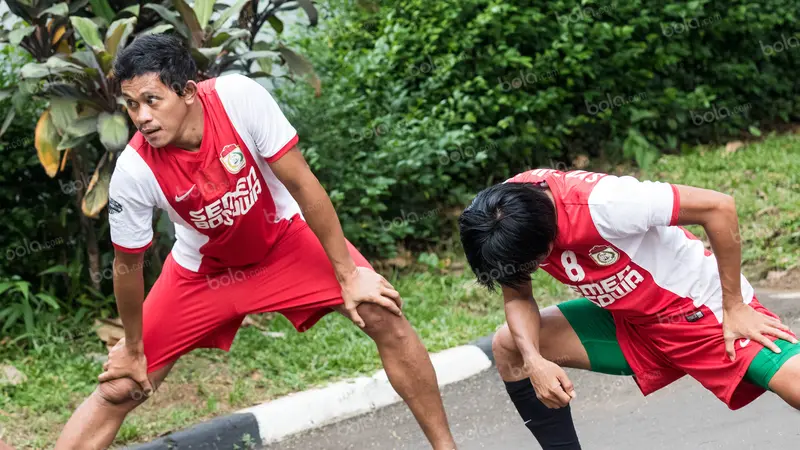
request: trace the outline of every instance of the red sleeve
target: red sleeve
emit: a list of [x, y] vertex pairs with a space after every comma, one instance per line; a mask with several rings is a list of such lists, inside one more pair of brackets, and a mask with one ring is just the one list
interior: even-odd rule
[[122, 252], [136, 254], [145, 252], [152, 244], [152, 240], [151, 242], [142, 247], [136, 248], [127, 248], [112, 242], [112, 244], [114, 248]]
[[296, 134], [291, 140], [280, 149], [277, 153], [270, 157], [265, 159], [268, 163], [272, 163], [276, 161], [282, 157], [286, 153], [290, 150], [295, 147], [299, 140], [299, 138]]
[[678, 222], [680, 207], [680, 196], [679, 192], [677, 188], [674, 184], [670, 184], [673, 194], [673, 205], [671, 218], [670, 222], [670, 226], [677, 226]]

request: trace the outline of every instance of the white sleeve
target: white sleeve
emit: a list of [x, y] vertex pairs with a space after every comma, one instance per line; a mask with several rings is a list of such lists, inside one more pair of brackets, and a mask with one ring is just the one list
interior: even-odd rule
[[640, 181], [630, 176], [618, 177], [609, 175], [601, 179], [594, 187], [589, 195], [588, 206], [595, 226], [604, 238], [622, 238], [633, 235], [643, 234], [653, 227], [676, 225], [679, 208], [679, 196], [675, 186], [665, 182]]
[[295, 145], [298, 139], [296, 131], [285, 116], [279, 106], [267, 90], [255, 80], [243, 75], [233, 74], [217, 78], [216, 87], [217, 91], [228, 115], [236, 125], [237, 130], [242, 129], [252, 137], [259, 154], [269, 162], [274, 162]]
[[119, 250], [131, 253], [139, 253], [144, 251], [150, 246], [153, 237], [152, 220], [155, 203], [143, 185], [118, 164], [110, 181], [108, 211], [112, 244]]

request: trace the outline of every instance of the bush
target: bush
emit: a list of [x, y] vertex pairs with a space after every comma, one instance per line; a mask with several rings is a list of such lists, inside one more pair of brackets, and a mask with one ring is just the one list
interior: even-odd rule
[[349, 2], [335, 8], [316, 33], [300, 41], [323, 80], [323, 94], [319, 99], [303, 84], [280, 92], [313, 168], [332, 196], [348, 237], [369, 254], [391, 255], [397, 241], [435, 243], [452, 228], [452, 207], [462, 207], [478, 189], [532, 166], [556, 165], [582, 155], [616, 161], [633, 160], [646, 169], [663, 152], [679, 152], [684, 146], [721, 140], [797, 118], [800, 87], [793, 81], [800, 68], [800, 44], [795, 29], [800, 3], [791, 0], [727, 1], [700, 0], [684, 3], [650, 0], [610, 3], [589, 3], [565, 0], [536, 5], [524, 1], [470, 0], [432, 2], [397, 0], [362, 9]]

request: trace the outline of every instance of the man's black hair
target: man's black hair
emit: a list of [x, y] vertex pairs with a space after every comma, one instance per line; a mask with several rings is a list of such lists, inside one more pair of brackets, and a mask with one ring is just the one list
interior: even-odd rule
[[518, 287], [530, 280], [530, 274], [538, 268], [538, 263], [547, 255], [557, 235], [557, 222], [556, 209], [544, 190], [539, 185], [532, 183], [514, 183], [510, 182], [496, 185], [481, 191], [459, 217], [460, 238], [468, 261], [480, 284], [493, 291], [498, 283], [502, 286]]
[[162, 34], [152, 34], [139, 36], [119, 53], [114, 63], [113, 70], [117, 83], [150, 73], [157, 73], [162, 83], [169, 87], [179, 95], [183, 95], [187, 81], [196, 79], [197, 71], [196, 63], [182, 40], [173, 36]]

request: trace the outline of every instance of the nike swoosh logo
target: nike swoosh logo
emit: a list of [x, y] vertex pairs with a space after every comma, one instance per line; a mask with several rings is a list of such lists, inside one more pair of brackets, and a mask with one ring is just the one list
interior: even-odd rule
[[176, 202], [180, 202], [187, 198], [188, 196], [193, 190], [196, 186], [197, 185], [193, 185], [187, 192], [180, 196], [176, 195], [175, 200]]
[[745, 348], [751, 341], [750, 339], [745, 339], [747, 340], [740, 340], [740, 346], [741, 348]]

